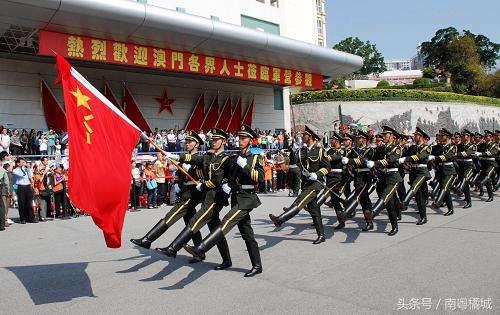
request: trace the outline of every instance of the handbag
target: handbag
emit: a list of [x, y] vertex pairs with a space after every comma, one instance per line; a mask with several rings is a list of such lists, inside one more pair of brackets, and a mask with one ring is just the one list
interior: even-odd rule
[[152, 190], [157, 188], [157, 184], [156, 180], [152, 179], [151, 180], [147, 180], [147, 181], [146, 185], [148, 190]]

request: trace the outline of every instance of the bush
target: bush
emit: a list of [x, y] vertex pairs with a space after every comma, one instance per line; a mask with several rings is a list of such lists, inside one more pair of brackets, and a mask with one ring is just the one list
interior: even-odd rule
[[377, 83], [377, 88], [388, 88], [390, 87], [390, 83], [388, 81], [384, 80], [381, 81]]
[[414, 80], [412, 85], [415, 87], [422, 88], [428, 88], [432, 86], [432, 81], [428, 78], [418, 78]]
[[292, 104], [297, 104], [313, 102], [338, 101], [382, 101], [386, 100], [405, 101], [449, 102], [456, 102], [473, 103], [500, 106], [500, 99], [496, 98], [458, 94], [449, 92], [439, 92], [418, 90], [398, 89], [361, 89], [357, 90], [333, 90], [311, 91], [295, 94], [291, 96], [291, 100]]
[[424, 67], [426, 68], [422, 69], [422, 73], [424, 78], [434, 79], [437, 75], [437, 73], [434, 68], [430, 67]]

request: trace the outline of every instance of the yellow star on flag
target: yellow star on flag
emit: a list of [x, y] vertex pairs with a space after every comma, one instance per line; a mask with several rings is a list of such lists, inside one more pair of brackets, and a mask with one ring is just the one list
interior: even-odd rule
[[89, 110], [91, 110], [90, 106], [88, 103], [88, 102], [90, 99], [91, 98], [85, 95], [80, 91], [79, 87], [77, 87], [76, 91], [71, 91], [70, 93], [74, 96], [76, 97], [77, 103], [77, 107], [83, 106]]

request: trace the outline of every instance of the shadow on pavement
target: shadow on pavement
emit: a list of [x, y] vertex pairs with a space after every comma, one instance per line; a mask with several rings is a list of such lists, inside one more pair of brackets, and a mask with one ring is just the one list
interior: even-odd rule
[[33, 302], [36, 305], [70, 301], [75, 298], [86, 297], [96, 297], [93, 292], [90, 279], [86, 272], [88, 262], [81, 262], [79, 263], [67, 263], [44, 265], [6, 267], [6, 269], [14, 273], [25, 288]]

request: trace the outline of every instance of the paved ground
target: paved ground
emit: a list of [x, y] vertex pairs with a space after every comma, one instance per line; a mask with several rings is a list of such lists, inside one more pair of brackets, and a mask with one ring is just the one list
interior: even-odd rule
[[[489, 308], [488, 313], [498, 313], [500, 290], [500, 201], [488, 204], [475, 199], [473, 208], [464, 210], [458, 207], [455, 215], [446, 218], [438, 211], [429, 210], [429, 224], [419, 227], [415, 225], [416, 214], [413, 208], [404, 213], [398, 236], [390, 238], [383, 232], [389, 229], [386, 214], [376, 219], [376, 231], [360, 233], [361, 213], [342, 230], [333, 234], [332, 226], [336, 223], [332, 210], [323, 209], [328, 241], [317, 246], [311, 244], [315, 234], [307, 214], [302, 213], [280, 229], [274, 229], [267, 217], [268, 212], [279, 213], [282, 206], [292, 201], [281, 194], [262, 197], [263, 205], [253, 212], [254, 226], [262, 252], [264, 274], [245, 280], [242, 275], [250, 265], [244, 244], [235, 230], [228, 237], [233, 258], [233, 268], [228, 271], [212, 271], [213, 265], [219, 261], [217, 250], [209, 253], [207, 262], [188, 266], [186, 253], [182, 250], [175, 260], [132, 246], [127, 239], [140, 236], [163, 215], [164, 210], [158, 209], [129, 214], [126, 218], [123, 248], [116, 250], [107, 249], [99, 232], [88, 217], [71, 220], [13, 226], [0, 234], [0, 314], [35, 313], [169, 313], [237, 314], [256, 313], [381, 313], [396, 312], [401, 306], [409, 307], [410, 298], [422, 311], [428, 306], [442, 314], [446, 307]], [[167, 245], [183, 226], [179, 223], [154, 244], [159, 246]]]

